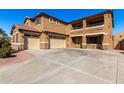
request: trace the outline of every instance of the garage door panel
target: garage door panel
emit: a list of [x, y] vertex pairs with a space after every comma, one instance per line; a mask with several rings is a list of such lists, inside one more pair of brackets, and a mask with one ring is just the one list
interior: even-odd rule
[[50, 48], [66, 48], [66, 40], [64, 39], [60, 39], [56, 38], [58, 39], [54, 38], [50, 38]]
[[39, 38], [28, 38], [28, 49], [39, 49]]

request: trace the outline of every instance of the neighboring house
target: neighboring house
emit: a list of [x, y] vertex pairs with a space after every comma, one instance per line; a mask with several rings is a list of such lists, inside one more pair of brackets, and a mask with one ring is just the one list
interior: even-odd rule
[[113, 20], [113, 12], [112, 10], [108, 10], [101, 13], [90, 16], [69, 22], [65, 22], [61, 20], [44, 13], [41, 13], [36, 16], [33, 18], [26, 17], [24, 21], [24, 24], [17, 24], [12, 27], [11, 36], [12, 34], [12, 41], [13, 41], [12, 45], [14, 49], [40, 49], [45, 48], [43, 49], [56, 48], [84, 48], [105, 49], [109, 49], [113, 48], [112, 41]]
[[120, 32], [116, 34], [115, 34], [113, 38], [114, 38], [114, 49], [120, 50], [124, 50], [124, 32]]

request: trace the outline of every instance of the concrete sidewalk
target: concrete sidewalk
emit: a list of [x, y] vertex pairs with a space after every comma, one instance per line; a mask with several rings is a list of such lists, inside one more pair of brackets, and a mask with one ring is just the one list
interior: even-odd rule
[[123, 55], [119, 53], [105, 50], [101, 50], [85, 49], [86, 50], [80, 49], [51, 49], [47, 50], [28, 50], [28, 52], [33, 54], [35, 57], [32, 58], [25, 62], [6, 67], [0, 68], [0, 83], [23, 83], [25, 84], [30, 83], [48, 84], [46, 83], [53, 84], [62, 84], [60, 83], [71, 84], [69, 83], [78, 84], [80, 83], [85, 84], [102, 84], [106, 83], [109, 84], [120, 83], [124, 83], [124, 55]]

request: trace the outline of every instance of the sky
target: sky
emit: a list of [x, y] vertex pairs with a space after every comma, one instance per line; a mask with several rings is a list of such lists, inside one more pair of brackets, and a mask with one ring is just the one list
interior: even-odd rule
[[[44, 12], [50, 15], [60, 19], [66, 22], [67, 22], [77, 19], [81, 18], [95, 14], [99, 13], [100, 12], [105, 11], [105, 9], [5, 9], [7, 10], [3, 9], [4, 10], [0, 9], [0, 28], [2, 28], [9, 36], [10, 34], [12, 25], [17, 24], [23, 24], [24, 20], [24, 19], [26, 16], [33, 17], [40, 13], [40, 12]], [[124, 8], [123, 10], [119, 9], [115, 9], [117, 10], [113, 10], [114, 14], [114, 23], [113, 34], [117, 34], [116, 33], [124, 31]]]

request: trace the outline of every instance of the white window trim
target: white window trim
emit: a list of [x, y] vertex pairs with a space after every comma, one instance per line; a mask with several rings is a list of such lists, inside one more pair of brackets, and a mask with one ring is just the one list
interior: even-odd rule
[[53, 23], [53, 21], [54, 23], [53, 18], [49, 18], [49, 22]]

